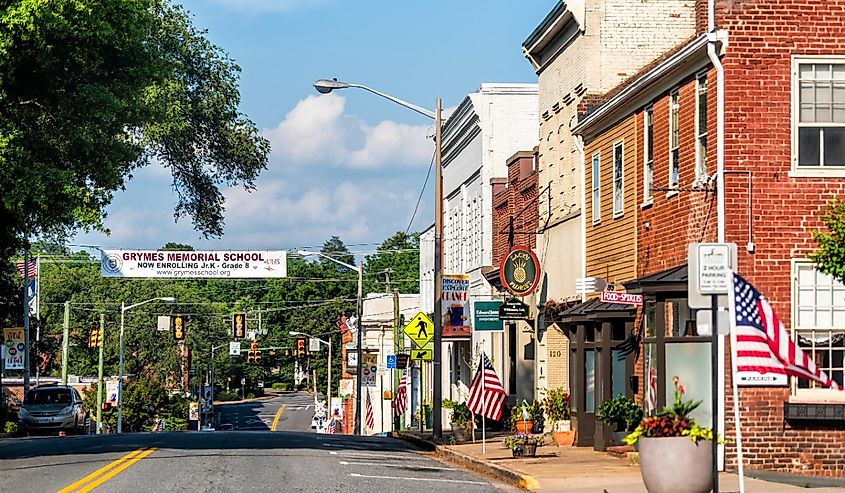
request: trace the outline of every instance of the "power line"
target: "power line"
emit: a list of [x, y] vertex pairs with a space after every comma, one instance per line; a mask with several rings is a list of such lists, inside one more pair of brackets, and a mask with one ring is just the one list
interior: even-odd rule
[[433, 153], [425, 180], [423, 184], [419, 195], [410, 220], [406, 229], [405, 234], [407, 235], [412, 225], [415, 218], [425, 190], [430, 177], [436, 155], [436, 151]]

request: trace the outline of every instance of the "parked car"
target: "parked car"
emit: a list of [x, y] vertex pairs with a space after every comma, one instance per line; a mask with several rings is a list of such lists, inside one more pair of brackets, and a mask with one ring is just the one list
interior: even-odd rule
[[52, 386], [43, 386], [30, 390], [26, 395], [18, 413], [20, 423], [28, 433], [40, 430], [76, 432], [84, 429], [86, 412], [83, 407], [83, 401], [77, 390], [69, 386]]

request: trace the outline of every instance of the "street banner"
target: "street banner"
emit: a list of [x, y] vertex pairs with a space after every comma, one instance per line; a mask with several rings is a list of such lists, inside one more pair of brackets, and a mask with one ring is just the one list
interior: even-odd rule
[[465, 274], [444, 274], [442, 282], [442, 338], [469, 338], [471, 334], [471, 327], [469, 297], [470, 276]]
[[376, 354], [363, 354], [363, 361], [364, 365], [362, 369], [362, 385], [369, 387], [376, 387], [376, 376], [378, 371], [377, 356]]
[[143, 250], [103, 250], [101, 257], [101, 277], [166, 278], [283, 278], [287, 276], [286, 251], [165, 251]]
[[18, 328], [3, 328], [3, 343], [5, 347], [5, 358], [4, 369], [9, 370], [24, 370], [24, 364], [25, 347], [24, 342], [24, 328], [16, 327]]
[[112, 405], [117, 405], [119, 401], [118, 396], [118, 380], [106, 380], [106, 402]]
[[189, 420], [196, 421], [200, 420], [199, 419], [199, 403], [197, 402], [190, 402], [189, 405]]

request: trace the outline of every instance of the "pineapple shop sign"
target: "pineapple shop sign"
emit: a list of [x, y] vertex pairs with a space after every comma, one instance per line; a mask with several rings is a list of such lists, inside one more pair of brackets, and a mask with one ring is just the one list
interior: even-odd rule
[[514, 246], [502, 260], [500, 266], [500, 277], [503, 287], [516, 296], [524, 296], [532, 294], [539, 283], [541, 270], [537, 257], [529, 247], [525, 246]]

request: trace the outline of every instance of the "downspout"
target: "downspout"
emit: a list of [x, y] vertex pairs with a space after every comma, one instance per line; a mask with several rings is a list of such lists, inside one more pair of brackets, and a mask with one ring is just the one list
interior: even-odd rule
[[717, 77], [717, 161], [716, 165], [717, 195], [717, 241], [721, 243], [725, 242], [725, 217], [724, 142], [724, 117], [725, 95], [724, 70], [715, 46], [718, 41], [723, 41], [722, 46], [726, 46], [727, 32], [717, 32], [715, 25], [715, 0], [708, 0], [708, 31], [707, 36], [708, 40], [707, 51], [710, 60], [714, 67]]
[[[581, 141], [581, 137], [573, 134], [573, 142], [580, 157], [580, 227], [581, 253], [580, 257], [581, 263], [581, 279], [586, 278], [586, 230], [585, 207], [585, 150]], [[581, 293], [581, 301], [584, 302], [588, 299], [586, 293]], [[571, 118], [575, 119], [577, 114]]]

